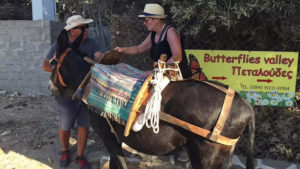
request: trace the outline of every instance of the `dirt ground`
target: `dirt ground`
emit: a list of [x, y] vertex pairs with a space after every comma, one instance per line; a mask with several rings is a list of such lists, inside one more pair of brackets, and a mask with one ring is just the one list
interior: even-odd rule
[[[18, 93], [10, 92], [0, 91], [0, 169], [59, 169], [59, 156], [61, 148], [58, 135], [58, 131], [56, 109], [54, 98], [50, 96], [23, 96]], [[138, 154], [125, 151], [125, 154], [129, 163], [129, 169], [139, 169], [181, 169], [186, 168], [186, 164], [177, 161], [175, 165], [170, 164], [169, 157], [163, 157], [149, 156], [142, 154]], [[105, 150], [101, 141], [94, 132], [90, 128], [90, 134], [85, 154], [92, 165], [93, 169], [107, 169], [109, 157], [107, 151]], [[70, 141], [72, 157], [71, 156], [72, 162], [68, 168], [78, 168], [78, 165], [74, 161], [76, 153], [76, 131], [72, 131], [72, 138]]]
[[[23, 96], [18, 93], [2, 91], [0, 89], [0, 169], [59, 169], [59, 160], [61, 148], [58, 135], [58, 121], [56, 113], [56, 104], [54, 98], [50, 96]], [[297, 115], [298, 109], [294, 112], [285, 112], [272, 108], [256, 111], [260, 112], [265, 112], [258, 115], [257, 121], [256, 149], [254, 150], [259, 158], [264, 158], [282, 160], [287, 160], [294, 162], [298, 162], [299, 152], [298, 130], [288, 130], [289, 128], [293, 129], [297, 129], [299, 125], [300, 115]], [[172, 161], [170, 156], [161, 157], [145, 155], [134, 151], [124, 145], [124, 151], [130, 169], [190, 169], [191, 167], [189, 162]], [[92, 165], [93, 169], [108, 169], [108, 165], [109, 155], [105, 149], [99, 137], [90, 128], [90, 133], [86, 150], [85, 155]], [[284, 131], [286, 135], [292, 135], [289, 133], [294, 133], [292, 138], [288, 137], [281, 138], [283, 134], [278, 134], [278, 132], [270, 130], [268, 137], [275, 138], [280, 138], [280, 144], [276, 140], [272, 142], [265, 137], [266, 133], [265, 126], [274, 121], [278, 123], [269, 126], [277, 126], [276, 131]], [[79, 167], [74, 161], [76, 153], [76, 130], [73, 130], [70, 142], [71, 157], [72, 161], [70, 165], [67, 169], [75, 169]], [[269, 145], [281, 145], [278, 150], [267, 146], [267, 141]], [[279, 118], [266, 120], [271, 112], [275, 115], [271, 117], [281, 117]], [[235, 151], [239, 156], [243, 153]], [[295, 157], [290, 160], [286, 157]], [[287, 147], [282, 148], [283, 144]], [[233, 168], [241, 168], [237, 166]], [[282, 152], [282, 149], [287, 151]]]

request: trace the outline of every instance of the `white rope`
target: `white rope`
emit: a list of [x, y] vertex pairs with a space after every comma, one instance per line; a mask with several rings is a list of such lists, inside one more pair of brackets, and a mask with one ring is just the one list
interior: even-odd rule
[[[154, 88], [154, 91], [147, 104], [145, 109], [144, 116], [142, 123], [146, 123], [147, 128], [153, 128], [153, 133], [158, 133], [159, 131], [159, 114], [161, 107], [161, 102], [162, 98], [161, 93], [164, 88], [165, 88], [166, 84], [166, 79], [164, 82], [163, 73], [168, 70], [177, 71], [178, 71], [180, 80], [182, 79], [182, 75], [178, 64], [180, 62], [174, 62], [176, 66], [176, 68], [166, 68], [166, 66], [165, 62], [158, 60], [158, 67], [155, 71], [153, 80], [150, 82]], [[169, 83], [169, 79], [168, 78], [167, 83]], [[162, 67], [160, 66], [163, 65]]]
[[[174, 61], [173, 63], [175, 64], [175, 68], [166, 68], [165, 62], [163, 62], [159, 60], [158, 59], [158, 63], [163, 63], [164, 65], [164, 67], [162, 73], [164, 73], [164, 71], [177, 71], [179, 75], [178, 74], [176, 79], [174, 79], [174, 81], [179, 80], [183, 80], [182, 74], [179, 66], [179, 61]], [[161, 68], [155, 68], [154, 71], [156, 72], [161, 70]]]
[[[145, 110], [144, 121], [146, 122], [146, 126], [149, 128], [152, 127], [154, 133], [158, 133], [159, 131], [159, 113], [161, 105], [161, 101], [162, 97], [161, 94], [162, 90], [163, 72], [165, 71], [166, 67], [165, 62], [163, 62], [159, 60], [158, 63], [158, 71], [156, 68], [154, 75], [154, 79], [150, 82], [153, 86], [154, 87], [154, 91], [147, 104]], [[161, 63], [163, 63], [163, 67], [160, 67]]]

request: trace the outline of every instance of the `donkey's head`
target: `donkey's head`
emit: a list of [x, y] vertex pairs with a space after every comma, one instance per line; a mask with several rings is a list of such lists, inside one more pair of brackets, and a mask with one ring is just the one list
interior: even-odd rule
[[68, 36], [67, 31], [63, 30], [58, 37], [57, 42], [57, 46], [55, 56], [56, 54], [56, 63], [52, 63], [55, 67], [51, 74], [50, 78], [51, 82], [50, 81], [49, 87], [55, 97], [64, 97], [72, 95], [79, 85], [89, 70], [91, 65], [84, 61], [82, 53], [78, 49], [83, 37], [83, 33], [79, 36], [76, 39], [71, 45], [68, 42]]

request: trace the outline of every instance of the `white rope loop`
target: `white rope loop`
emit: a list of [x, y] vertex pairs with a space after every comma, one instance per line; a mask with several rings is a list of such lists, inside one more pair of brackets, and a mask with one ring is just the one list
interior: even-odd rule
[[183, 79], [182, 78], [182, 75], [179, 66], [179, 62], [174, 62], [176, 67], [174, 68], [166, 68], [166, 64], [164, 61], [158, 60], [158, 68], [155, 69], [153, 81], [152, 79], [150, 83], [151, 83], [154, 89], [154, 91], [147, 104], [145, 109], [143, 122], [145, 122], [147, 127], [149, 128], [153, 128], [153, 133], [158, 133], [159, 131], [159, 114], [161, 107], [161, 102], [162, 98], [161, 93], [162, 91], [170, 80], [168, 79], [166, 84], [166, 80], [164, 80], [163, 73], [168, 70], [175, 71], [179, 72], [179, 78]]
[[[155, 72], [159, 71], [157, 72], [162, 72], [162, 74], [166, 71], [175, 71], [179, 73], [177, 81], [178, 80], [183, 80], [182, 74], [180, 69], [179, 64], [181, 62], [177, 61], [172, 62], [175, 64], [175, 68], [166, 68], [166, 63], [162, 61], [158, 60], [158, 68], [155, 68], [154, 70]], [[160, 64], [163, 64], [163, 68], [160, 68]]]
[[[163, 73], [166, 69], [166, 67], [165, 62], [158, 60], [158, 69], [155, 69], [154, 78], [150, 83], [153, 85], [154, 89], [154, 91], [148, 102], [146, 106], [145, 111], [144, 121], [146, 122], [146, 126], [149, 128], [153, 128], [153, 132], [156, 133], [160, 132], [159, 131], [159, 112], [160, 112], [162, 96], [161, 95], [162, 89]], [[163, 65], [161, 68], [161, 64]]]

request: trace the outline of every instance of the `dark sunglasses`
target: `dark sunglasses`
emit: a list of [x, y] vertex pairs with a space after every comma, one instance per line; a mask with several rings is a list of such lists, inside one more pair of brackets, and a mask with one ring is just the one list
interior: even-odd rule
[[81, 29], [82, 30], [89, 29], [89, 25], [82, 25], [80, 26], [75, 27], [72, 29]]
[[144, 22], [146, 22], [151, 19], [153, 18], [144, 18]]

